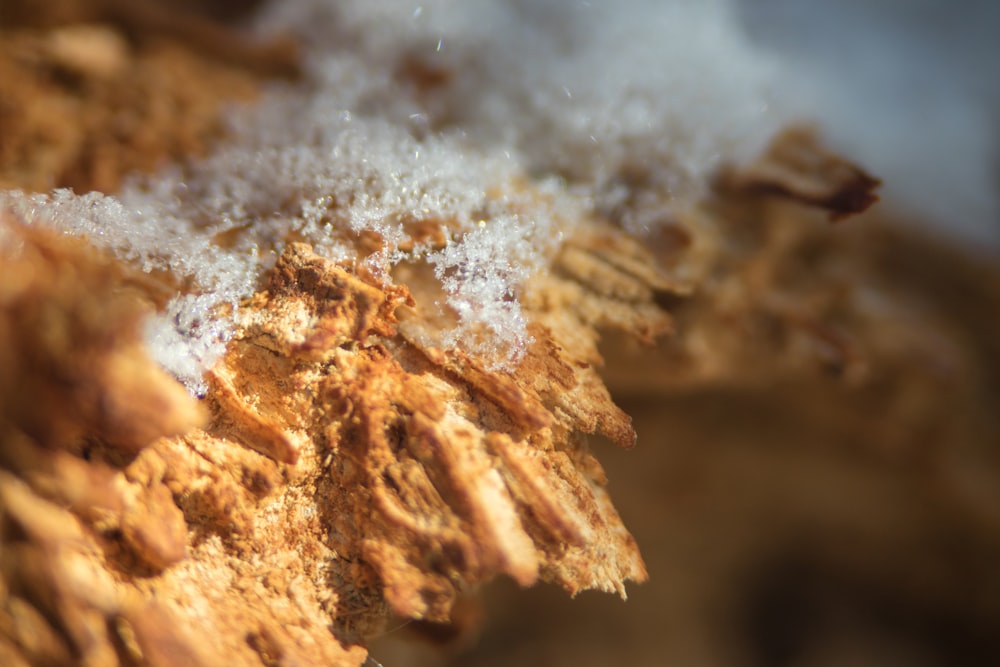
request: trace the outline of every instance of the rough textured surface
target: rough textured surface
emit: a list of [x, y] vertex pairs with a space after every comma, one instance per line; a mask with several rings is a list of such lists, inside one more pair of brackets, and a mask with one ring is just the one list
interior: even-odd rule
[[[143, 384], [147, 396], [136, 404], [154, 415], [117, 410], [119, 390], [135, 393], [116, 373], [79, 371], [83, 388], [60, 402], [110, 410], [109, 425], [70, 411], [68, 434], [54, 440], [32, 426], [31, 412], [8, 400], [9, 467], [22, 479], [8, 478], [11, 525], [21, 525], [33, 511], [17, 514], [19, 503], [36, 503], [68, 526], [53, 546], [86, 564], [99, 580], [115, 573], [105, 592], [79, 596], [54, 630], [68, 650], [97, 665], [130, 660], [121, 647], [148, 622], [127, 617], [129, 606], [156, 601], [156, 612], [174, 620], [140, 654], [158, 655], [181, 649], [210, 662], [224, 655], [239, 665], [295, 656], [312, 663], [357, 664], [365, 651], [349, 647], [381, 632], [389, 616], [448, 622], [459, 595], [500, 574], [526, 586], [543, 578], [574, 592], [592, 588], [624, 593], [625, 581], [646, 579], [645, 565], [605, 492], [606, 477], [583, 436], [596, 432], [626, 448], [636, 441], [630, 420], [612, 401], [599, 376], [598, 329], [619, 328], [647, 344], [672, 328], [673, 320], [657, 301], [681, 298], [691, 290], [693, 275], [657, 269], [654, 254], [613, 226], [595, 221], [565, 243], [549, 271], [535, 276], [523, 298], [534, 342], [515, 371], [490, 371], [462, 352], [427, 346], [419, 332], [434, 324], [436, 282], [411, 274], [403, 287], [388, 287], [317, 255], [305, 244], [291, 244], [272, 271], [269, 285], [239, 309], [240, 327], [224, 358], [208, 373], [211, 422], [203, 429], [182, 429], [198, 416], [178, 387], [167, 380]], [[101, 370], [136, 345], [105, 338], [136, 335], [104, 293], [128, 284], [83, 250], [45, 263], [44, 257], [74, 243], [11, 222], [4, 233], [12, 274], [33, 276], [53, 292], [36, 295], [30, 283], [7, 301], [7, 349], [19, 360], [64, 355], [54, 363], [33, 361], [19, 373], [38, 381], [33, 398], [60, 387], [59, 374], [82, 362]], [[69, 512], [44, 504], [54, 499], [40, 472], [38, 446], [68, 448], [55, 475], [86, 489]], [[73, 332], [72, 354], [46, 339], [33, 343], [30, 332], [65, 330], [24, 314], [25, 304], [53, 309], [55, 316], [103, 325]], [[95, 648], [68, 629], [90, 613], [108, 625]], [[8, 621], [15, 650], [30, 652], [23, 623], [12, 609]], [[710, 235], [712, 215], [707, 211], [682, 227], [694, 240]], [[60, 568], [71, 567], [57, 561], [37, 585], [59, 586]], [[208, 648], [187, 639], [207, 628], [219, 640]], [[26, 561], [11, 551], [8, 577], [15, 581]], [[147, 279], [132, 291], [156, 296], [156, 284]], [[41, 533], [27, 536], [29, 544], [45, 543]], [[45, 276], [73, 275], [72, 285]], [[179, 438], [155, 438], [186, 430]]]
[[622, 527], [603, 490], [603, 474], [578, 435], [597, 430], [630, 445], [635, 438], [629, 420], [613, 404], [591, 368], [560, 348], [557, 337], [539, 327], [535, 344], [515, 374], [491, 373], [463, 354], [414, 344], [396, 331], [396, 309], [405, 309], [411, 319], [421, 314], [405, 288], [385, 289], [366, 283], [300, 245], [292, 245], [276, 267], [268, 290], [247, 306], [242, 329], [225, 360], [212, 371], [212, 396], [218, 397], [219, 420], [253, 448], [283, 463], [298, 461], [297, 472], [316, 495], [306, 500], [333, 530], [325, 545], [337, 556], [332, 577], [350, 580], [342, 569], [362, 560], [374, 569], [385, 590], [358, 586], [358, 594], [375, 600], [381, 595], [399, 616], [445, 620], [456, 592], [503, 572], [525, 586], [541, 576], [558, 581], [571, 590], [594, 587], [622, 591], [623, 581], [646, 576], [634, 543]]
[[[870, 205], [875, 179], [793, 129], [759, 163], [723, 174], [706, 202], [670, 218], [642, 242], [623, 234], [633, 201], [572, 227], [545, 270], [532, 275], [519, 295], [533, 341], [516, 368], [497, 372], [458, 350], [433, 347], [426, 332], [440, 326], [441, 283], [416, 266], [400, 265], [389, 287], [357, 264], [331, 262], [299, 242], [286, 248], [263, 289], [238, 307], [239, 328], [223, 359], [209, 372], [207, 397], [197, 403], [147, 358], [138, 335], [139, 317], [178, 287], [171, 275], [138, 275], [84, 245], [1, 214], [0, 241], [0, 663], [14, 665], [362, 665], [371, 641], [400, 621], [460, 648], [481, 631], [483, 614], [467, 596], [498, 575], [522, 587], [546, 580], [569, 590], [616, 590], [647, 577], [647, 566], [608, 495], [624, 498], [671, 590], [648, 598], [640, 618], [600, 606], [593, 617], [546, 602], [556, 646], [534, 629], [547, 621], [508, 603], [494, 606], [497, 630], [467, 662], [661, 663], [664, 652], [650, 637], [669, 637], [678, 664], [714, 664], [734, 658], [705, 627], [747, 628], [747, 664], [782, 664], [784, 632], [799, 608], [780, 597], [821, 582], [847, 580], [838, 596], [820, 586], [818, 607], [859, 604], [850, 591], [877, 591], [868, 632], [887, 616], [915, 628], [958, 623], [980, 663], [995, 655], [997, 516], [992, 472], [1000, 427], [991, 407], [997, 380], [996, 271], [906, 232], [829, 225], [804, 203], [846, 215]], [[207, 40], [228, 33], [191, 15], [166, 20], [153, 3], [58, 3], [38, 21], [5, 2], [0, 67], [10, 67], [3, 98], [72, 108], [72, 124], [55, 119], [37, 132], [20, 104], [0, 129], [0, 169], [7, 184], [31, 188], [63, 183], [112, 189], [125, 172], [201, 146], [215, 127], [220, 100], [253, 91], [253, 77], [233, 71]], [[611, 400], [605, 381], [642, 416], [651, 444], [629, 455], [650, 462], [608, 476], [591, 451], [636, 443], [631, 419]], [[123, 113], [134, 113], [159, 143], [101, 142], [101, 158], [78, 150], [80, 137], [95, 136]], [[746, 618], [720, 620], [714, 605], [745, 590]], [[153, 43], [164, 60], [141, 71], [158, 85], [126, 95]], [[199, 95], [159, 116], [153, 88], [164, 95]], [[174, 66], [198, 83], [171, 88]], [[431, 235], [424, 241], [435, 250], [448, 241]], [[400, 664], [417, 658], [408, 644]], [[667, 609], [670, 631], [657, 625]], [[284, 52], [262, 50], [264, 62]]]
[[[388, 611], [403, 618], [447, 620], [457, 594], [503, 573], [525, 586], [546, 578], [574, 592], [590, 587], [624, 593], [624, 582], [647, 576], [636, 546], [622, 525], [603, 487], [606, 477], [581, 436], [597, 431], [628, 447], [636, 439], [629, 420], [612, 402], [595, 372], [594, 318], [611, 323], [598, 304], [615, 302], [593, 286], [614, 287], [637, 302], [638, 319], [619, 322], [647, 336], [664, 324], [665, 316], [640, 304], [652, 302], [656, 273], [649, 265], [646, 280], [603, 267], [610, 281], [572, 282], [580, 310], [566, 304], [540, 304], [553, 323], [534, 327], [536, 341], [515, 374], [489, 372], [464, 354], [416, 345], [397, 331], [397, 309], [418, 320], [420, 312], [406, 289], [372, 285], [295, 243], [276, 265], [268, 288], [243, 307], [241, 331], [210, 376], [211, 425], [176, 438], [159, 438], [192, 425], [199, 413], [179, 387], [139, 357], [124, 377], [142, 380], [137, 388], [125, 383], [117, 359], [134, 357], [134, 333], [103, 294], [124, 284], [104, 276], [112, 269], [68, 242], [14, 223], [5, 230], [6, 271], [36, 278], [4, 301], [4, 350], [29, 364], [4, 366], [38, 384], [28, 395], [43, 412], [39, 416], [6, 399], [5, 466], [20, 478], [5, 476], [7, 542], [22, 540], [48, 557], [48, 548], [88, 566], [82, 582], [59, 584], [65, 564], [57, 559], [35, 585], [74, 588], [93, 575], [107, 591], [74, 593], [73, 606], [56, 612], [60, 646], [94, 664], [114, 664], [122, 631], [111, 626], [94, 647], [71, 630], [81, 614], [115, 626], [129, 600], [156, 600], [179, 634], [161, 628], [159, 640], [186, 645], [188, 634], [211, 628], [220, 654], [249, 665], [266, 654], [302, 653], [308, 661], [349, 664], [363, 654], [342, 647], [381, 631]], [[602, 240], [574, 246], [564, 263], [584, 275], [616, 246], [638, 251], [609, 228]], [[71, 408], [99, 405], [98, 416], [67, 412], [65, 427], [52, 434], [37, 424], [56, 402]], [[11, 590], [7, 621], [16, 650], [31, 654], [16, 606], [22, 598]], [[80, 319], [98, 329], [73, 328], [71, 348], [30, 338], [40, 328], [56, 337]], [[65, 525], [57, 535], [40, 532], [17, 535], [36, 514]], [[7, 547], [6, 581], [19, 581], [25, 557]], [[41, 403], [74, 371], [76, 394]], [[69, 322], [41, 324], [27, 308], [37, 307]], [[538, 284], [539, 295], [558, 295], [558, 284]], [[69, 512], [50, 503], [64, 498], [73, 489]], [[155, 655], [167, 650], [158, 644], [144, 650]], [[559, 327], [580, 337], [576, 342], [559, 333]], [[127, 391], [133, 403], [115, 397]]]

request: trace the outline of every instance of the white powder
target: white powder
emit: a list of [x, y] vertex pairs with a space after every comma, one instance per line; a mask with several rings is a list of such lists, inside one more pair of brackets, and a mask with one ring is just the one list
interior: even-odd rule
[[260, 23], [268, 29], [306, 35], [314, 49], [350, 50], [382, 74], [396, 69], [401, 58], [409, 57], [454, 74], [451, 83], [419, 111], [433, 125], [458, 129], [475, 145], [501, 148], [517, 154], [531, 174], [554, 174], [581, 185], [601, 209], [613, 208], [624, 188], [642, 187], [664, 205], [657, 211], [640, 211], [640, 219], [624, 221], [636, 230], [643, 229], [679, 202], [689, 202], [703, 192], [706, 177], [724, 161], [738, 161], [754, 156], [787, 118], [771, 109], [769, 85], [776, 79], [777, 63], [750, 45], [735, 22], [730, 3], [718, 0], [638, 0], [591, 2], [564, 0], [435, 0], [416, 2], [385, 0], [340, 3], [293, 0], [276, 4]]
[[[274, 3], [260, 19], [260, 31], [301, 34], [306, 46], [308, 75], [303, 83], [275, 87], [258, 107], [232, 114], [232, 139], [205, 160], [132, 183], [116, 197], [58, 191], [45, 197], [0, 192], [0, 202], [25, 216], [82, 235], [146, 270], [168, 270], [188, 284], [147, 327], [149, 347], [160, 363], [195, 391], [203, 390], [202, 373], [219, 356], [231, 334], [236, 304], [249, 295], [290, 238], [304, 238], [328, 258], [362, 263], [387, 282], [399, 262], [426, 262], [441, 283], [444, 305], [457, 316], [458, 328], [443, 333], [439, 344], [460, 346], [492, 363], [515, 363], [530, 340], [517, 298], [520, 285], [547, 265], [563, 234], [593, 211], [614, 214], [625, 197], [640, 203], [619, 221], [636, 231], [652, 226], [701, 194], [706, 177], [722, 162], [748, 158], [766, 142], [781, 121], [769, 108], [767, 87], [774, 65], [745, 42], [732, 22], [727, 4], [719, 1], [630, 2], [378, 1], [292, 0]], [[418, 243], [407, 253], [400, 249], [420, 222], [440, 224], [448, 243], [437, 249]], [[399, 72], [415, 65], [443, 73], [447, 86], [424, 94]], [[379, 234], [383, 248], [369, 257], [358, 256], [356, 240], [360, 233]], [[525, 179], [544, 196], [526, 194]]]

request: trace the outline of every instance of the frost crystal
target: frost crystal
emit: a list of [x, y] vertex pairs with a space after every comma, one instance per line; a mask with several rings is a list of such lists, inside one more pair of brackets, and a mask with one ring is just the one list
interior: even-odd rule
[[[434, 2], [294, 0], [272, 4], [260, 19], [261, 31], [294, 31], [306, 42], [308, 75], [303, 83], [276, 87], [257, 108], [232, 113], [230, 139], [205, 160], [129, 184], [119, 196], [0, 193], [0, 205], [87, 238], [147, 271], [169, 271], [185, 287], [147, 327], [147, 342], [158, 361], [196, 392], [203, 388], [201, 373], [219, 356], [231, 334], [238, 303], [258, 288], [260, 278], [289, 240], [304, 239], [332, 260], [358, 264], [386, 282], [400, 262], [425, 262], [441, 284], [443, 305], [454, 314], [458, 327], [442, 334], [439, 345], [458, 346], [491, 362], [515, 361], [530, 339], [517, 297], [520, 285], [547, 265], [563, 233], [592, 213], [613, 215], [626, 198], [635, 203], [618, 221], [634, 229], [648, 228], [697, 195], [702, 182], [721, 161], [746, 158], [766, 141], [777, 123], [767, 111], [766, 85], [772, 67], [741, 40], [722, 1], [633, 2], [628, 4], [565, 2]], [[365, 255], [359, 250], [363, 234], [379, 239], [382, 248]], [[417, 230], [437, 226], [444, 244], [429, 244]]]

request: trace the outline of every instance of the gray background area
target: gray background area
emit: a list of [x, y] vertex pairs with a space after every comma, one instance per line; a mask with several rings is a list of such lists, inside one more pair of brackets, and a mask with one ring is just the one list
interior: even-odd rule
[[791, 75], [792, 104], [820, 120], [835, 143], [885, 177], [888, 200], [906, 205], [908, 213], [962, 239], [1000, 249], [1000, 164], [998, 142], [1000, 123], [1000, 2], [989, 0], [847, 0], [740, 0], [739, 6], [745, 25], [758, 43], [783, 54]]

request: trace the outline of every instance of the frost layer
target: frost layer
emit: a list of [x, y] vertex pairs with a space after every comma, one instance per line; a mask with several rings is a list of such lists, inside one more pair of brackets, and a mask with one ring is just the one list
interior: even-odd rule
[[147, 327], [147, 341], [157, 361], [197, 392], [204, 388], [202, 372], [218, 358], [232, 334], [235, 305], [259, 287], [259, 279], [290, 240], [305, 240], [323, 255], [391, 283], [393, 268], [402, 263], [426, 264], [441, 284], [440, 307], [457, 322], [439, 336], [438, 345], [461, 347], [494, 365], [517, 362], [530, 339], [518, 299], [520, 285], [546, 267], [567, 228], [594, 213], [611, 216], [631, 230], [648, 229], [700, 195], [707, 176], [722, 162], [748, 158], [768, 140], [779, 120], [768, 110], [767, 91], [772, 65], [748, 46], [732, 23], [728, 4], [719, 1], [603, 3], [563, 2], [435, 2], [294, 0], [275, 4], [261, 18], [262, 31], [300, 34], [307, 47], [307, 77], [300, 84], [275, 88], [256, 109], [233, 112], [231, 139], [206, 160], [128, 185], [117, 198], [60, 191], [46, 196], [0, 193], [0, 201], [30, 220], [44, 220], [93, 241], [148, 271], [169, 271], [184, 288]]

